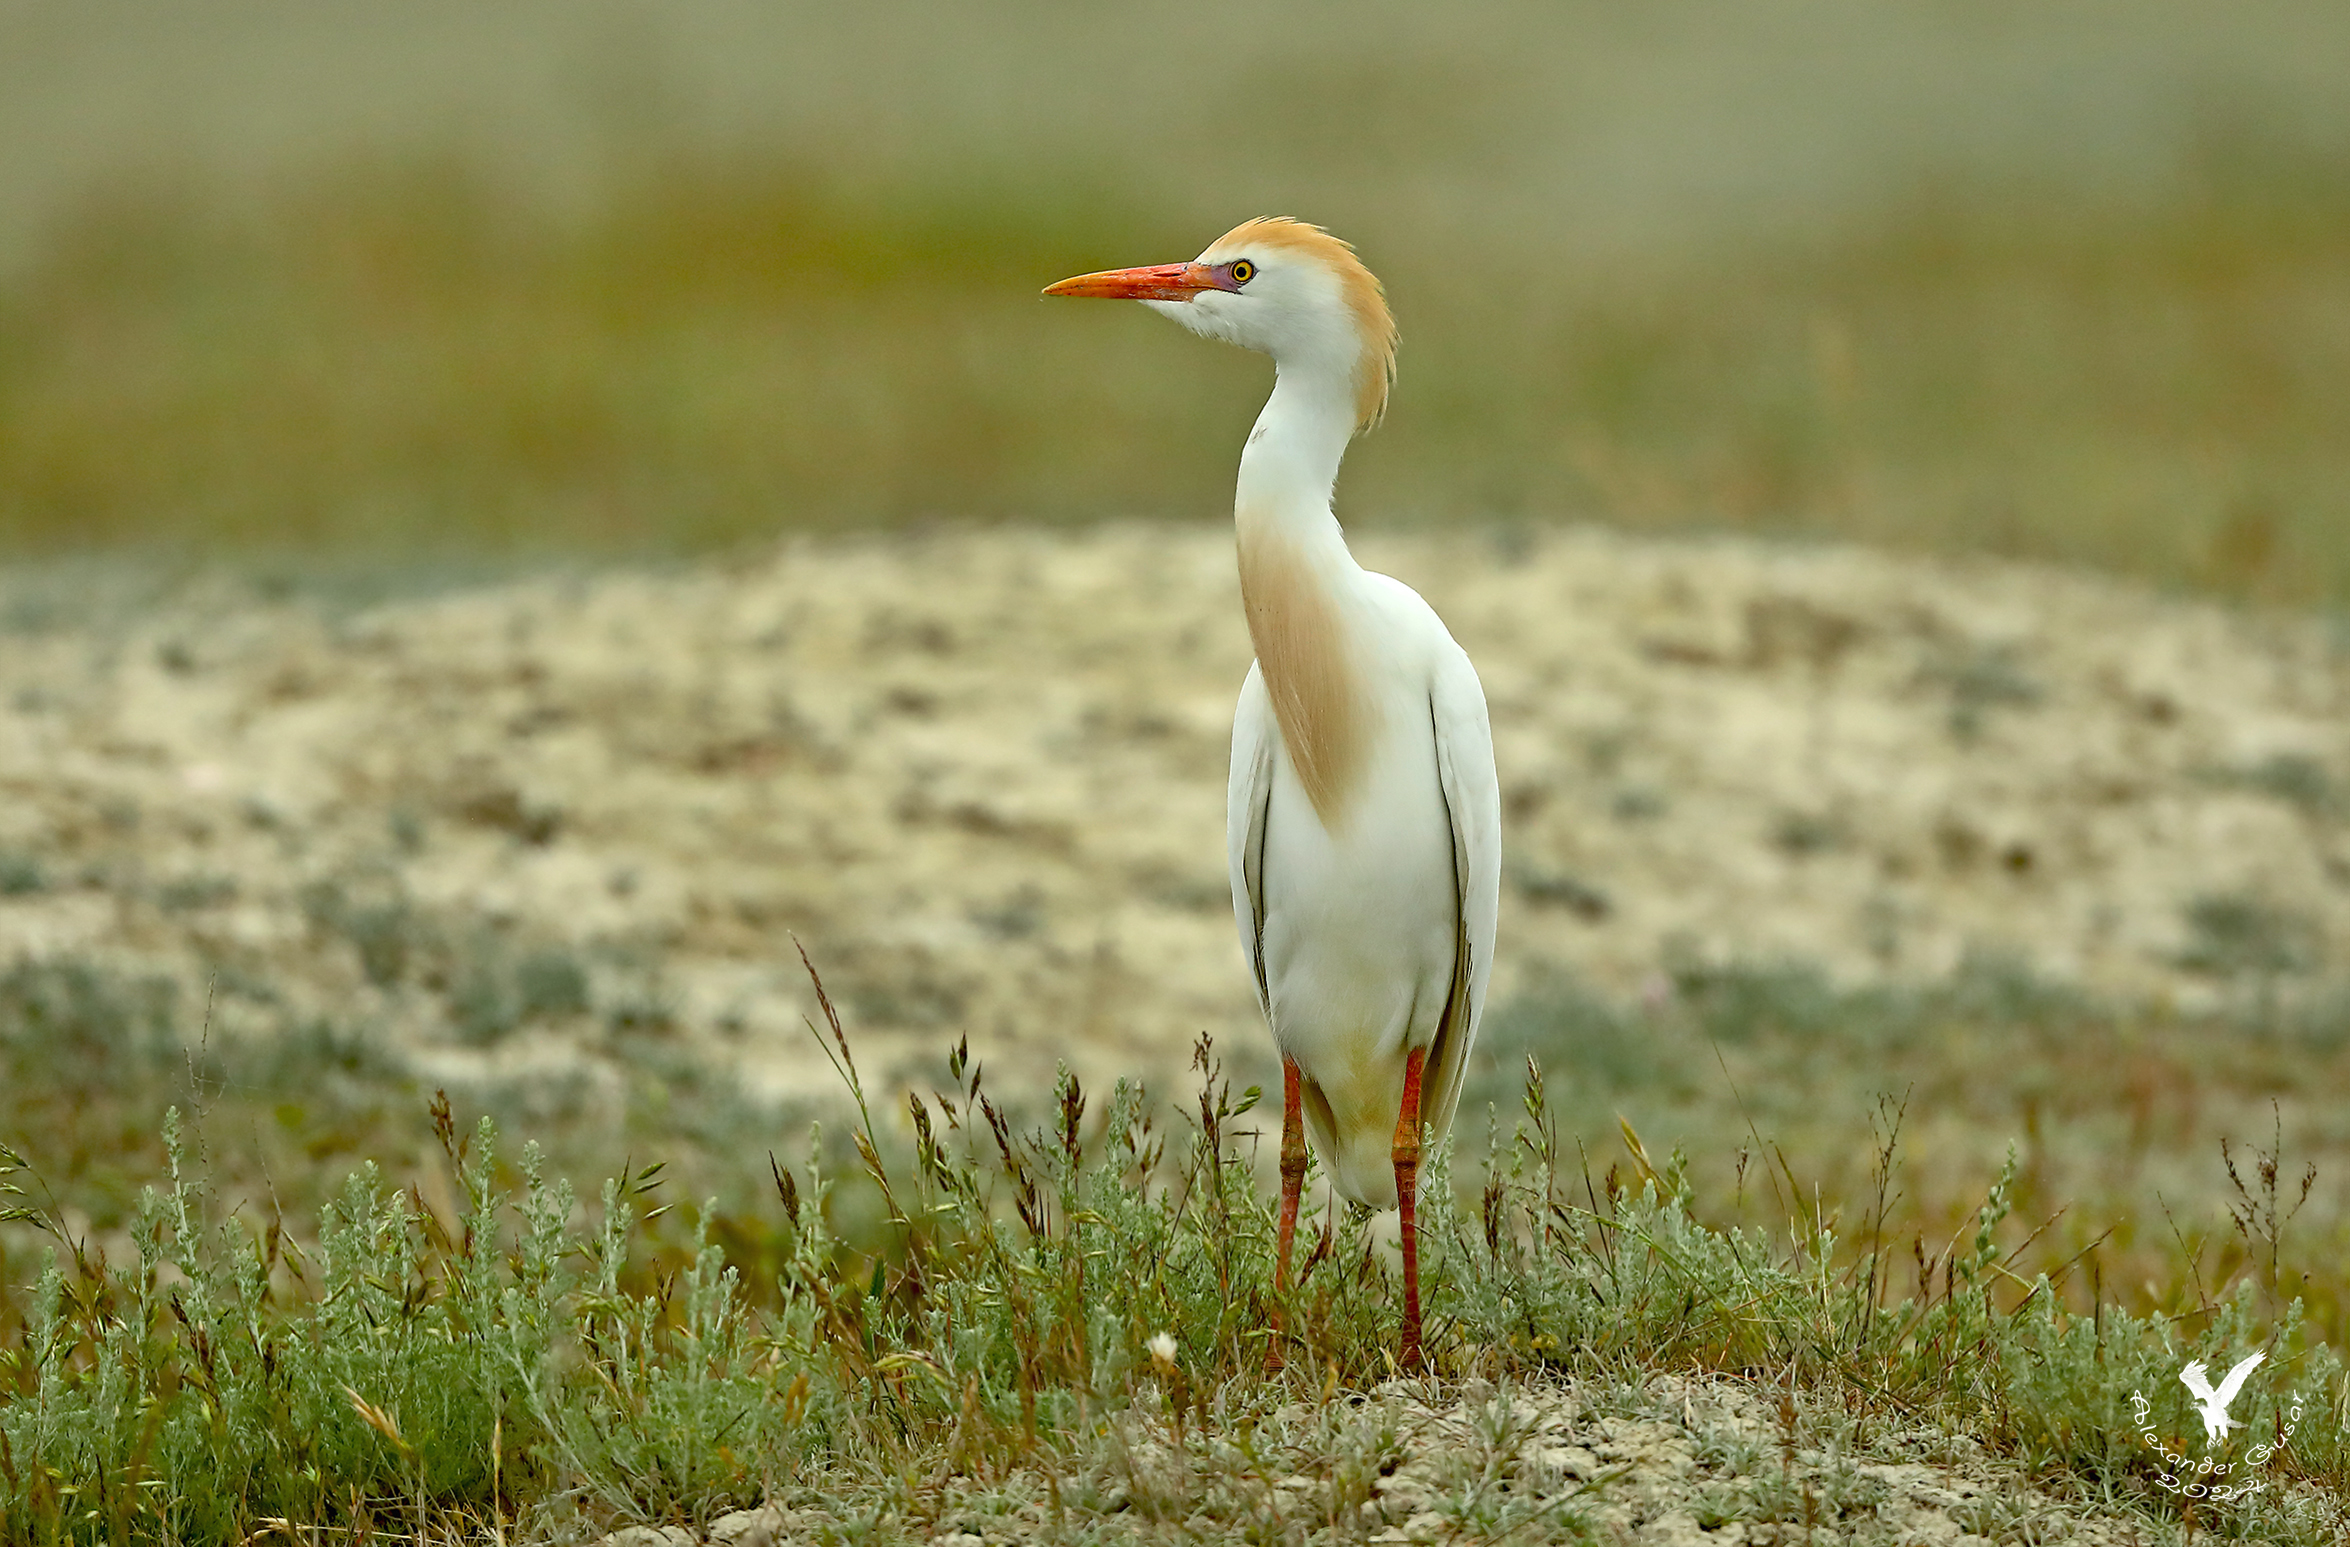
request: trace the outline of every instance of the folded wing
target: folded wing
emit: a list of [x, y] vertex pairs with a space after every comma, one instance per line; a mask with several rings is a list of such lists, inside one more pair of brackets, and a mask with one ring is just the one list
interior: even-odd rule
[[1260, 669], [1252, 663], [1236, 709], [1229, 781], [1226, 831], [1229, 869], [1236, 922], [1261, 1011], [1270, 1016], [1269, 994], [1262, 954], [1263, 918], [1263, 861], [1266, 824], [1272, 786], [1277, 731]]
[[1431, 1049], [1422, 1109], [1430, 1143], [1446, 1132], [1459, 1098], [1462, 1074], [1487, 998], [1497, 926], [1501, 853], [1499, 792], [1487, 704], [1478, 678], [1466, 654], [1456, 647], [1440, 652], [1431, 682], [1430, 709], [1441, 784], [1452, 836], [1457, 924], [1454, 982], [1436, 1044]]

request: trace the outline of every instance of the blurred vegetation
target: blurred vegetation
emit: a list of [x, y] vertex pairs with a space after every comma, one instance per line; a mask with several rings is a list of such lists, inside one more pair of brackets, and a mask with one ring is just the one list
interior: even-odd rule
[[[841, 183], [816, 162], [706, 150], [640, 158], [599, 197], [567, 212], [519, 198], [464, 157], [351, 160], [238, 204], [183, 184], [95, 196], [0, 293], [0, 553], [125, 544], [421, 553], [679, 550], [802, 530], [909, 521], [1221, 517], [1238, 442], [1266, 385], [1261, 363], [1184, 338], [1139, 311], [1040, 303], [1038, 286], [1077, 269], [1186, 256], [1218, 232], [1168, 229], [1106, 178]], [[1594, 518], [1644, 530], [1721, 526], [2075, 560], [2241, 596], [2307, 603], [2350, 599], [2350, 157], [2271, 132], [2214, 129], [2177, 177], [2129, 198], [1952, 178], [1804, 232], [1665, 262], [1549, 252], [1523, 234], [1400, 222], [1355, 234], [1389, 285], [1406, 333], [1402, 383], [1389, 424], [1350, 463], [1342, 510], [1373, 523]]]

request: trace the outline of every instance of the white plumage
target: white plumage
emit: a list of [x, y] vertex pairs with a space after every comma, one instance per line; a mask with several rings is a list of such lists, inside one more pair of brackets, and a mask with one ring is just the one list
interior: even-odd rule
[[1327, 579], [1351, 592], [1349, 612], [1373, 661], [1373, 737], [1365, 779], [1327, 823], [1314, 808], [1283, 748], [1260, 667], [1251, 667], [1236, 713], [1227, 813], [1228, 859], [1243, 946], [1277, 1045], [1303, 1072], [1306, 1127], [1342, 1195], [1386, 1209], [1398, 1205], [1392, 1155], [1409, 1049], [1425, 1049], [1429, 1064], [1420, 1111], [1426, 1143], [1443, 1137], [1457, 1102], [1461, 1073], [1486, 996], [1498, 910], [1500, 809], [1486, 705], [1473, 666], [1430, 607], [1404, 584], [1349, 563]]
[[1356, 564], [1331, 509], [1334, 481], [1348, 442], [1382, 414], [1394, 367], [1395, 333], [1380, 287], [1346, 244], [1309, 225], [1273, 218], [1238, 226], [1192, 262], [1077, 276], [1047, 294], [1140, 299], [1193, 331], [1272, 355], [1277, 383], [1243, 449], [1234, 511], [1241, 587], [1256, 658], [1236, 709], [1228, 808], [1228, 860], [1242, 946], [1285, 1068], [1283, 1195], [1277, 1283], [1286, 1286], [1307, 1131], [1341, 1194], [1366, 1205], [1401, 1208], [1405, 1279], [1403, 1363], [1416, 1364], [1420, 1350], [1414, 1196], [1420, 1149], [1448, 1127], [1487, 992], [1496, 927], [1500, 866], [1499, 796], [1486, 705], [1474, 667], [1431, 608], [1406, 585]]

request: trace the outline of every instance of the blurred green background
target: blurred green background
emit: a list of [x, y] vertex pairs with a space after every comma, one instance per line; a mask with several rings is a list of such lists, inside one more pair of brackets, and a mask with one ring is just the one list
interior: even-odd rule
[[1638, 529], [1738, 528], [2075, 560], [2245, 597], [2300, 604], [2350, 601], [2350, 9], [2340, 5], [1870, 3], [1077, 6], [1040, 0], [961, 8], [714, 4], [47, 4], [0, 2], [0, 557], [92, 548], [328, 554], [379, 560], [686, 551], [794, 530], [935, 521], [1223, 518], [1237, 445], [1266, 385], [1263, 363], [1187, 339], [1141, 312], [1040, 303], [1037, 287], [1078, 269], [1185, 257], [1246, 215], [1294, 212], [1350, 236], [1387, 281], [1405, 331], [1402, 382], [1387, 426], [1350, 461], [1341, 510], [1361, 522], [1600, 520]]

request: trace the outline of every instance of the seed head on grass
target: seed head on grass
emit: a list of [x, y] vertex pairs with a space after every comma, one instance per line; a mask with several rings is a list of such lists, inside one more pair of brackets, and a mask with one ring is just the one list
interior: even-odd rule
[[[1178, 1447], [1132, 1469], [1131, 1498], [1178, 1521], [1238, 1486], [1231, 1474], [1299, 1393], [1262, 1377], [1262, 1347], [1248, 1338], [1272, 1292], [1272, 1205], [1250, 1165], [1246, 1106], [1202, 1050], [1207, 1082], [1186, 1141], [1166, 1147], [1141, 1089], [1121, 1083], [1089, 1124], [1073, 1080], [1037, 1111], [998, 1106], [960, 1048], [950, 1095], [908, 1103], [916, 1153], [866, 1128], [859, 1154], [903, 1222], [887, 1242], [853, 1248], [835, 1234], [836, 1182], [819, 1145], [800, 1169], [769, 1160], [776, 1198], [793, 1218], [770, 1301], [758, 1302], [694, 1209], [684, 1256], [654, 1233], [662, 1161], [631, 1161], [598, 1219], [530, 1152], [501, 1172], [493, 1126], [463, 1127], [444, 1100], [424, 1120], [456, 1175], [462, 1220], [430, 1220], [408, 1189], [363, 1166], [301, 1240], [303, 1277], [272, 1282], [267, 1242], [222, 1202], [205, 1157], [165, 1124], [173, 1172], [139, 1215], [132, 1262], [54, 1261], [0, 1332], [0, 1540], [238, 1540], [276, 1519], [297, 1533], [430, 1532], [493, 1519], [515, 1532], [703, 1519], [778, 1491], [839, 1501], [831, 1519], [934, 1518], [940, 1489], [1024, 1475], [1060, 1498], [1075, 1531], [1120, 1438], [1174, 1430]], [[1788, 1380], [1797, 1405], [1967, 1433], [2041, 1471], [2126, 1498], [2143, 1483], [2143, 1456], [2110, 1438], [2131, 1389], [2173, 1388], [2179, 1363], [2274, 1350], [2248, 1423], [2273, 1433], [2280, 1404], [2338, 1390], [2342, 1361], [2313, 1335], [2298, 1299], [2272, 1306], [2256, 1289], [2302, 1281], [2271, 1269], [2195, 1300], [2209, 1315], [2183, 1322], [2098, 1301], [2093, 1315], [2069, 1312], [2055, 1283], [2021, 1273], [2011, 1165], [1920, 1271], [1907, 1299], [1882, 1268], [1885, 1225], [1873, 1209], [1849, 1242], [1819, 1210], [1769, 1234], [1722, 1228], [1700, 1217], [1684, 1161], [1626, 1136], [1637, 1170], [1627, 1187], [1567, 1166], [1552, 1099], [1535, 1084], [1515, 1139], [1428, 1175], [1424, 1268], [1437, 1358], [1498, 1382], [1582, 1376], [1612, 1387], [1676, 1372]], [[1361, 1216], [1325, 1213], [1284, 1332], [1328, 1399], [1381, 1381], [1397, 1286]], [[1491, 1457], [1446, 1484], [1475, 1531], [1539, 1527], [1496, 1440]], [[2350, 1450], [2306, 1424], [2288, 1451], [2297, 1477], [2350, 1486]], [[1835, 1495], [1799, 1454], [1782, 1518], [1801, 1520], [1805, 1489]], [[2264, 1210], [2250, 1230], [2270, 1249], [2266, 1150], [2242, 1180]], [[21, 1146], [0, 1151], [0, 1184], [35, 1191]], [[1887, 1119], [1871, 1185], [1892, 1191], [1896, 1132]], [[1329, 1497], [1351, 1513], [1374, 1493], [1361, 1479]], [[85, 1524], [75, 1500], [123, 1500]], [[825, 1038], [851, 1074], [846, 1034]]]

